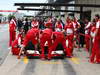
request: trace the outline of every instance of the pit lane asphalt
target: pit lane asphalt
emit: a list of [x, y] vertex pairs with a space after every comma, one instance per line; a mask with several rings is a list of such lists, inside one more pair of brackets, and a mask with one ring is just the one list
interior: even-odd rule
[[9, 52], [8, 45], [9, 37], [8, 24], [0, 24], [0, 65], [3, 63]]
[[20, 58], [22, 59], [17, 59], [17, 57], [12, 55], [9, 51], [8, 46], [9, 36], [8, 29], [8, 25], [5, 25], [0, 27], [0, 62], [2, 65], [0, 67], [0, 75], [100, 75], [100, 64], [92, 64], [88, 62], [89, 58], [88, 57], [89, 54], [83, 49], [85, 48], [81, 49], [80, 50], [82, 51], [78, 51], [78, 49], [75, 49], [74, 52], [74, 57], [70, 59], [67, 58], [63, 59], [52, 59], [51, 61], [45, 60], [44, 61], [39, 59], [28, 59]]

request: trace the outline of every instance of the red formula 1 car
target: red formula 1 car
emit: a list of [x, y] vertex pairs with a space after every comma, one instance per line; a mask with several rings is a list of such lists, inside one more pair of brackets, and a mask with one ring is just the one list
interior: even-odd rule
[[25, 53], [28, 58], [29, 58], [39, 57], [40, 59], [40, 53], [39, 48], [38, 46], [38, 50], [35, 50], [34, 46], [31, 41], [30, 41], [26, 47], [25, 48]]
[[[26, 55], [28, 58], [35, 58], [37, 57], [40, 58], [40, 55], [41, 55], [41, 51], [40, 51], [41, 49], [39, 48], [39, 46], [38, 46], [38, 50], [34, 50], [34, 45], [32, 45], [31, 41], [25, 49], [26, 51], [25, 53], [26, 53]], [[64, 50], [61, 44], [58, 45], [55, 51], [52, 51], [51, 56], [52, 58], [64, 58], [64, 56], [65, 54], [64, 54]], [[48, 54], [48, 46], [47, 45], [45, 46], [45, 56], [47, 57], [47, 54]], [[40, 50], [39, 50], [40, 49]]]

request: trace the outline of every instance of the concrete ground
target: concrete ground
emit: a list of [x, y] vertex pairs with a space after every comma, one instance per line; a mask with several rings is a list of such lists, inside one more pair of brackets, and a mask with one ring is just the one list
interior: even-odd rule
[[8, 24], [0, 24], [0, 63], [1, 65], [8, 54], [9, 53], [9, 49], [7, 48], [9, 48], [8, 44], [9, 40], [9, 33], [8, 28]]
[[8, 48], [8, 39], [9, 41], [8, 34], [8, 26], [6, 25], [0, 27], [0, 65], [1, 63], [0, 68], [0, 75], [100, 75], [100, 64], [92, 64], [88, 62], [89, 58], [88, 59], [89, 55], [87, 52], [86, 52], [84, 48], [81, 48], [80, 51], [78, 49], [74, 49], [74, 56], [73, 58], [57, 59], [52, 59], [51, 61], [45, 60], [44, 61], [39, 59], [28, 59], [25, 57], [20, 58], [22, 59], [17, 59], [17, 57], [12, 55], [9, 49]]

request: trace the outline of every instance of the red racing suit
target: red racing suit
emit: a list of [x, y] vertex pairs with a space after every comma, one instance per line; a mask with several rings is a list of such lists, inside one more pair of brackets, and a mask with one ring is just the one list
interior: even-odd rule
[[100, 63], [100, 21], [96, 22], [96, 31], [98, 29], [97, 33], [94, 38], [93, 48], [92, 49], [92, 53], [90, 58], [90, 62], [94, 62], [95, 57], [96, 58], [96, 62], [99, 63]]
[[65, 52], [70, 52], [71, 56], [73, 51], [73, 46], [74, 40], [73, 42], [74, 34], [74, 28], [72, 23], [67, 23], [69, 24], [65, 25], [64, 30], [65, 28], [66, 38], [66, 45], [68, 40], [67, 50], [69, 50]]
[[13, 43], [12, 42], [12, 47], [11, 51], [13, 55], [18, 55], [20, 51], [20, 48], [19, 47], [22, 43], [22, 35], [20, 33], [17, 38], [16, 37], [16, 41], [15, 39]]
[[32, 44], [35, 45], [38, 43], [39, 30], [38, 28], [33, 28], [29, 30], [26, 35], [24, 39], [23, 44], [25, 46], [30, 42], [28, 41], [32, 41]]
[[58, 28], [63, 29], [63, 24], [62, 26], [61, 22], [58, 21], [58, 23], [57, 21], [55, 26], [57, 26], [54, 28]]
[[16, 39], [16, 31], [15, 33], [16, 27], [16, 23], [14, 19], [12, 19], [9, 24], [9, 29], [10, 37], [9, 46], [11, 46], [13, 41]]
[[62, 45], [65, 50], [64, 51], [68, 54], [66, 55], [71, 56], [70, 51], [69, 53], [69, 49], [68, 51], [66, 45], [64, 35], [62, 32], [59, 32], [55, 31], [54, 33], [53, 31], [53, 36], [55, 36], [54, 42], [51, 48], [50, 49], [48, 59], [51, 59], [51, 55], [52, 51], [56, 49], [56, 48], [59, 43], [62, 44]]
[[[50, 49], [50, 48], [52, 44], [52, 29], [48, 28], [47, 28], [43, 30], [40, 38], [40, 42], [41, 52], [42, 50], [41, 58], [45, 58], [44, 51], [45, 43], [48, 42], [48, 49]], [[49, 51], [50, 50], [48, 50], [48, 51]]]

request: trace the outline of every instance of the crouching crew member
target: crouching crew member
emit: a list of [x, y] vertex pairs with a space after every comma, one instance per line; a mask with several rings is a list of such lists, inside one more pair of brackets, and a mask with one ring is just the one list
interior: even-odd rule
[[40, 42], [41, 52], [41, 59], [44, 60], [45, 58], [45, 53], [44, 55], [45, 51], [44, 50], [46, 41], [48, 44], [48, 51], [49, 51], [52, 44], [52, 22], [47, 22], [45, 25], [46, 29], [43, 30], [40, 38]]
[[12, 44], [12, 46], [11, 51], [13, 55], [18, 55], [20, 51], [21, 46], [23, 39], [22, 33], [20, 31], [17, 37]]
[[38, 43], [39, 33], [39, 29], [37, 27], [39, 26], [34, 26], [33, 28], [28, 31], [24, 39], [20, 53], [19, 52], [18, 59], [19, 59], [22, 52], [28, 43], [31, 41], [35, 48], [36, 51]]
[[62, 28], [63, 29], [62, 25], [60, 21], [59, 20], [56, 24], [55, 31], [54, 33], [53, 31], [54, 41], [51, 48], [50, 47], [48, 59], [50, 60], [52, 56], [52, 54], [51, 54], [53, 50], [55, 50], [58, 45], [58, 44], [62, 44], [62, 45], [65, 50], [64, 51], [68, 54], [66, 55], [71, 56], [70, 51], [69, 53], [69, 49], [68, 51], [66, 45], [64, 35], [62, 32]]

